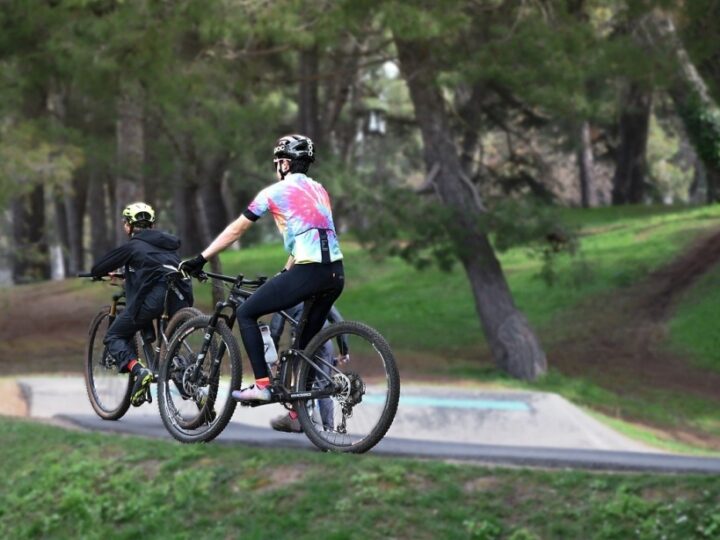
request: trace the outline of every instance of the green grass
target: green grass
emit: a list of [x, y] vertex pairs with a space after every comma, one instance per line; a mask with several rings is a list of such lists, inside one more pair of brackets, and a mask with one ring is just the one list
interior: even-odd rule
[[[357, 244], [343, 239], [347, 286], [337, 305], [346, 318], [365, 321], [379, 329], [389, 340], [400, 361], [400, 367], [415, 358], [424, 359], [425, 370], [443, 377], [556, 392], [573, 401], [621, 421], [629, 417], [674, 431], [687, 427], [720, 437], [720, 417], [716, 402], [643, 387], [643, 381], [632, 381], [633, 391], [621, 393], [609, 390], [590, 378], [576, 379], [562, 376], [554, 369], [544, 380], [532, 385], [518, 384], [477, 360], [481, 354], [487, 358], [485, 343], [466, 276], [458, 265], [450, 274], [434, 269], [418, 271], [397, 258], [375, 260]], [[679, 208], [643, 206], [635, 207], [559, 210], [565, 219], [579, 229], [581, 248], [577, 257], [563, 256], [556, 262], [557, 282], [551, 288], [539, 278], [541, 263], [528, 249], [517, 248], [501, 254], [500, 258], [516, 303], [528, 317], [545, 343], [579, 330], [583, 324], [581, 318], [569, 329], [557, 322], [568, 310], [610, 291], [622, 291], [674, 257], [696, 237], [720, 225], [720, 206]], [[691, 351], [702, 366], [711, 367], [720, 365], [718, 341], [720, 320], [713, 312], [720, 287], [714, 287], [713, 276], [709, 276], [688, 299], [672, 324], [672, 346]], [[285, 256], [280, 245], [266, 245], [223, 254], [223, 262], [226, 273], [242, 271], [250, 277], [260, 273], [271, 274], [285, 262]], [[649, 442], [658, 437], [652, 431], [640, 436]]]
[[[500, 258], [516, 303], [541, 333], [549, 331], [557, 314], [596, 294], [630, 285], [673, 257], [694, 236], [711, 227], [720, 225], [720, 207], [678, 208], [643, 206], [584, 210], [572, 209], [559, 210], [568, 221], [581, 228], [581, 251], [576, 257], [561, 256], [557, 262], [557, 283], [550, 287], [540, 279], [541, 261], [527, 249], [517, 248], [501, 254]], [[466, 275], [458, 264], [449, 274], [433, 269], [419, 271], [397, 258], [375, 260], [354, 242], [344, 241], [342, 245], [345, 256], [346, 288], [338, 302], [338, 307], [348, 319], [362, 320], [378, 328], [398, 349], [430, 351], [452, 354], [467, 348], [483, 347], [484, 340]], [[273, 275], [284, 264], [286, 256], [278, 243], [222, 254], [224, 272], [232, 274], [242, 271], [249, 278], [258, 274]], [[203, 305], [209, 305], [209, 285], [195, 285]]]
[[602, 539], [716, 539], [720, 531], [720, 479], [716, 476], [600, 473], [487, 468], [473, 465], [322, 453], [215, 445], [184, 446], [165, 441], [72, 432], [34, 422], [12, 420], [0, 417], [0, 473], [4, 479], [0, 497], [0, 538], [38, 538], [208, 538], [379, 539], [383, 538], [534, 539], [565, 538]]
[[681, 303], [670, 324], [670, 330], [669, 343], [680, 352], [689, 352], [696, 364], [705, 369], [720, 371], [720, 268], [715, 268], [700, 280]]

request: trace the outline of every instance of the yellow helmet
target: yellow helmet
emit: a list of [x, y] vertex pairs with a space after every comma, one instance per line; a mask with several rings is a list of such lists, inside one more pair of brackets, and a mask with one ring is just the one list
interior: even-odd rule
[[151, 223], [155, 223], [155, 210], [149, 205], [142, 202], [137, 202], [129, 204], [123, 211], [122, 215], [129, 224], [132, 225], [138, 222], [143, 221]]

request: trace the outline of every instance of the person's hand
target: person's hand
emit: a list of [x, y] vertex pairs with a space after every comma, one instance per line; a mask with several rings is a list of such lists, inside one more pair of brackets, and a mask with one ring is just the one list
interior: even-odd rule
[[195, 257], [181, 262], [179, 266], [179, 271], [187, 274], [191, 276], [197, 277], [201, 273], [204, 266], [207, 262], [207, 260], [201, 253]]

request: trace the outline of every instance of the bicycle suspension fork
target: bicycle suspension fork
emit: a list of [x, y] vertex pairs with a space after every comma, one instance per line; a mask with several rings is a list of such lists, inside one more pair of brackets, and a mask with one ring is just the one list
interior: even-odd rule
[[[231, 329], [235, 319], [235, 313], [236, 303], [232, 301], [226, 302], [219, 302], [216, 306], [215, 310], [211, 316], [210, 321], [205, 332], [202, 345], [195, 364], [192, 376], [193, 380], [197, 380], [207, 355], [210, 350], [213, 337], [215, 333], [221, 317], [227, 320], [227, 324]], [[226, 347], [225, 343], [221, 342], [215, 355], [211, 360], [210, 369], [210, 380], [214, 380], [217, 377], [221, 359], [225, 353]], [[223, 317], [221, 312], [228, 307], [232, 308], [232, 315]]]

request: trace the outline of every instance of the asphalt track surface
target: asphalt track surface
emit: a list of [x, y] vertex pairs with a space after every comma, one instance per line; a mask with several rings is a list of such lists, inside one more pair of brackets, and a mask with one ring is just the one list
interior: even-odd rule
[[[387, 435], [370, 453], [378, 455], [467, 461], [516, 466], [681, 473], [720, 474], [720, 458], [669, 454], [629, 439], [596, 420], [566, 400], [555, 394], [523, 392], [494, 392], [433, 386], [404, 385], [396, 418]], [[156, 403], [132, 409], [120, 421], [104, 421], [95, 415], [88, 403], [82, 377], [23, 377], [18, 380], [31, 417], [50, 418], [88, 430], [171, 439], [160, 419]], [[309, 451], [318, 451], [304, 435], [275, 432], [268, 427], [269, 419], [284, 411], [278, 404], [254, 408], [238, 407], [230, 423], [212, 444], [222, 444], [293, 448]]]

